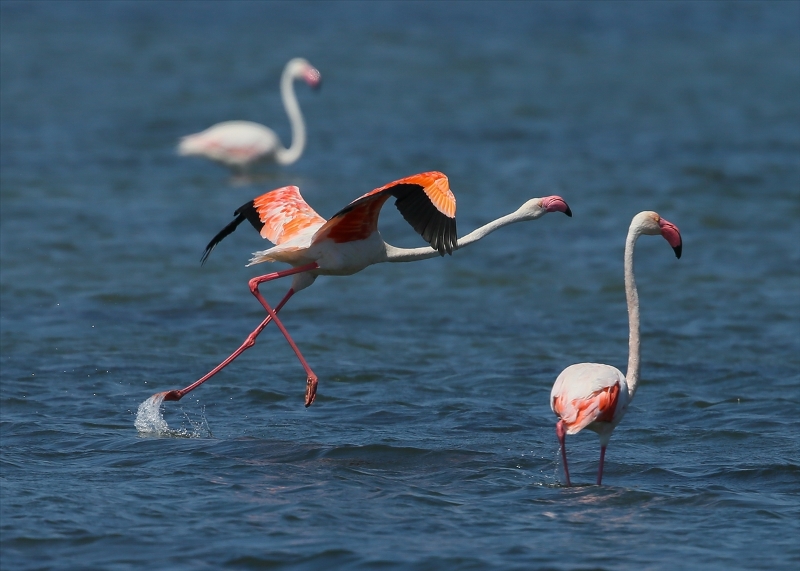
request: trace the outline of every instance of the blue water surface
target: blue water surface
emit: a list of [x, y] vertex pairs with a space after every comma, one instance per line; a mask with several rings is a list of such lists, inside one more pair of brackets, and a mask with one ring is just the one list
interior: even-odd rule
[[[0, 567], [10, 570], [237, 569], [615, 569], [797, 569], [800, 554], [800, 2], [497, 3], [4, 2], [0, 3], [0, 445]], [[202, 268], [198, 262], [206, 244], [240, 205], [267, 190], [294, 183], [320, 215], [330, 216], [356, 197], [393, 180], [427, 170], [445, 171], [457, 196], [460, 234], [516, 209], [528, 198], [560, 193], [574, 211], [508, 227], [451, 256], [409, 264], [381, 264], [347, 278], [322, 278], [287, 304], [282, 319], [320, 379], [317, 403], [304, 409], [305, 374], [276, 327], [266, 328], [255, 346], [196, 392], [162, 408], [169, 431], [140, 433], [134, 426], [139, 405], [155, 392], [187, 386], [232, 352], [265, 315], [246, 287], [248, 278], [286, 266], [244, 268], [251, 252], [268, 246], [247, 226], [225, 239]], [[573, 362], [600, 361], [625, 369], [628, 333], [621, 257], [629, 221], [640, 210], [655, 210], [681, 228], [685, 247], [679, 261], [660, 237], [644, 237], [637, 246], [636, 273], [642, 309], [642, 383], [608, 449], [603, 487], [595, 486], [599, 443], [591, 431], [567, 439], [574, 487], [565, 487], [548, 393], [558, 373]], [[229, 118], [262, 122], [291, 139], [277, 84], [285, 61], [304, 56], [323, 73], [321, 93], [296, 85], [308, 128], [307, 150], [294, 166], [262, 168], [251, 180], [233, 180], [220, 165], [175, 155], [178, 138]], [[425, 245], [389, 202], [379, 222], [385, 240], [405, 248]], [[290, 284], [281, 279], [262, 288], [277, 303]]]

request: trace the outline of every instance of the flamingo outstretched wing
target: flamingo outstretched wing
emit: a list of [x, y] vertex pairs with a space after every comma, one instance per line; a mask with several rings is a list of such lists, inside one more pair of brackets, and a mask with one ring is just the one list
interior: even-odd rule
[[234, 231], [245, 220], [249, 221], [262, 237], [277, 245], [292, 239], [303, 233], [322, 226], [326, 221], [308, 205], [301, 195], [298, 186], [286, 186], [261, 195], [238, 208], [234, 213], [235, 219], [220, 231], [208, 244], [201, 259], [201, 263], [204, 263], [217, 244]]
[[371, 191], [355, 200], [338, 212], [318, 230], [313, 239], [315, 243], [325, 239], [330, 239], [338, 243], [365, 239], [377, 230], [379, 212], [385, 202], [393, 195], [396, 199], [395, 204], [407, 222], [435, 249], [442, 255], [449, 254], [457, 247], [457, 236], [455, 215], [456, 205], [455, 198], [449, 187], [447, 176], [439, 172], [434, 171], [417, 174], [398, 180]]

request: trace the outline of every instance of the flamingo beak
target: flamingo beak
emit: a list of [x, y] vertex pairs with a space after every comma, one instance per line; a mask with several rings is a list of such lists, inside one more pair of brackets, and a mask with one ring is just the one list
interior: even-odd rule
[[677, 258], [680, 259], [682, 252], [682, 240], [679, 229], [673, 224], [663, 218], [660, 218], [659, 223], [661, 234], [667, 241], [673, 249]]
[[568, 217], [572, 217], [572, 212], [570, 208], [564, 200], [564, 199], [556, 195], [555, 195], [542, 198], [542, 205], [546, 212], [564, 212]]
[[320, 72], [315, 68], [311, 67], [307, 69], [304, 75], [304, 79], [309, 86], [314, 90], [320, 89], [322, 81]]

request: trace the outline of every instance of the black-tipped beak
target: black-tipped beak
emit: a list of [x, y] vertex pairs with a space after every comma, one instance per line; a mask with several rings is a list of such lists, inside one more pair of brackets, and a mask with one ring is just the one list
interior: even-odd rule
[[677, 258], [681, 258], [682, 248], [682, 241], [679, 229], [675, 225], [663, 218], [658, 218], [658, 222], [661, 230], [661, 234], [667, 241], [673, 249]]
[[562, 197], [555, 195], [540, 198], [539, 205], [547, 212], [564, 212], [569, 217], [573, 216], [571, 210], [565, 200]]

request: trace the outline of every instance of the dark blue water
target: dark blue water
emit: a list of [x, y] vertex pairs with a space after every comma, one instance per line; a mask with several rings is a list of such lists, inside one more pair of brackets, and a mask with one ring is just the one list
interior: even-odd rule
[[[3, 569], [624, 569], [796, 569], [800, 555], [800, 3], [407, 3], [1, 3], [0, 9], [1, 374], [0, 563]], [[227, 356], [264, 316], [246, 281], [268, 267], [244, 268], [250, 253], [268, 245], [247, 227], [225, 240], [201, 269], [202, 249], [240, 204], [269, 189], [296, 183], [315, 210], [328, 217], [358, 195], [398, 178], [434, 168], [445, 172], [457, 197], [460, 233], [513, 210], [530, 197], [561, 193], [575, 212], [508, 227], [450, 258], [374, 267], [349, 278], [324, 278], [292, 300], [281, 316], [321, 380], [316, 404], [303, 408], [304, 373], [275, 327], [266, 329], [255, 347], [189, 397], [163, 407], [171, 431], [157, 438], [134, 429], [137, 407], [154, 392], [186, 386]], [[621, 271], [624, 238], [633, 214], [654, 209], [681, 228], [685, 255], [678, 261], [661, 238], [641, 239], [636, 258], [643, 332], [642, 385], [608, 449], [603, 487], [594, 486], [598, 438], [587, 432], [568, 439], [574, 488], [565, 488], [548, 397], [557, 373], [574, 362], [600, 361], [625, 369], [628, 331]], [[295, 55], [308, 58], [324, 75], [321, 94], [297, 86], [309, 133], [305, 155], [290, 168], [265, 168], [251, 184], [232, 186], [224, 168], [174, 154], [177, 138], [226, 119], [247, 119], [270, 125], [288, 144], [289, 128], [277, 91], [282, 66]], [[388, 204], [380, 223], [386, 240], [410, 248], [423, 243]], [[266, 297], [277, 302], [289, 283], [265, 286]]]

